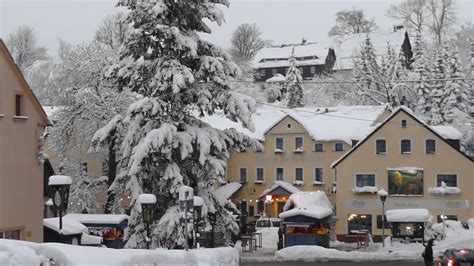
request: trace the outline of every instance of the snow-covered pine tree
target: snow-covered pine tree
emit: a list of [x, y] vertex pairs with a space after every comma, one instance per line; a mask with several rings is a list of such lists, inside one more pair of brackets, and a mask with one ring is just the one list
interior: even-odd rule
[[458, 50], [456, 46], [452, 45], [449, 50], [449, 54], [447, 64], [447, 78], [453, 79], [452, 81], [448, 81], [446, 85], [445, 96], [446, 94], [446, 116], [450, 117], [454, 116], [453, 111], [457, 109], [467, 114], [471, 113], [470, 112], [469, 93], [470, 88], [468, 82], [464, 81], [465, 76], [464, 72], [460, 68], [460, 63], [458, 54]]
[[446, 78], [446, 74], [447, 70], [446, 66], [445, 55], [447, 52], [445, 50], [446, 47], [438, 47], [435, 52], [435, 61], [432, 68], [431, 72], [433, 76], [434, 81], [430, 82], [431, 84], [431, 89], [429, 97], [431, 104], [431, 108], [430, 112], [431, 116], [427, 122], [433, 125], [438, 125], [443, 124], [450, 121], [446, 116], [446, 110], [449, 108], [446, 104], [446, 81], [444, 81]]
[[304, 106], [303, 99], [303, 87], [302, 82], [303, 78], [299, 70], [296, 65], [297, 60], [294, 55], [294, 47], [293, 47], [291, 56], [289, 60], [290, 65], [289, 66], [286, 76], [285, 88], [287, 93], [288, 102], [287, 107], [290, 108], [296, 108]]
[[141, 216], [141, 208], [136, 198], [142, 193], [153, 193], [157, 198], [156, 222], [151, 225], [152, 235], [152, 247], [160, 246], [175, 247], [184, 243], [183, 229], [179, 224], [177, 189], [184, 184], [194, 188], [194, 193], [203, 198], [205, 204], [204, 215], [208, 212], [216, 213], [218, 225], [221, 231], [238, 229], [229, 211], [230, 203], [226, 200], [218, 198], [213, 192], [214, 183], [225, 179], [226, 165], [230, 150], [252, 146], [257, 149], [258, 143], [234, 130], [218, 130], [200, 120], [199, 116], [220, 112], [233, 121], [240, 121], [252, 131], [251, 113], [255, 111], [255, 100], [230, 91], [228, 79], [239, 74], [239, 70], [224, 50], [200, 38], [199, 33], [211, 33], [206, 21], [215, 22], [220, 25], [223, 21], [223, 13], [218, 7], [229, 3], [225, 0], [205, 1], [169, 0], [150, 0], [146, 1], [124, 0], [118, 3], [130, 9], [126, 20], [132, 27], [131, 33], [122, 46], [119, 63], [110, 68], [109, 74], [119, 89], [129, 89], [141, 95], [141, 99], [131, 104], [123, 120], [124, 136], [121, 140], [122, 164], [113, 186], [117, 190], [129, 194], [132, 199], [131, 219], [125, 236], [128, 248], [144, 247], [144, 227]]
[[428, 115], [431, 109], [430, 84], [426, 80], [430, 79], [431, 77], [429, 66], [430, 65], [425, 52], [426, 48], [422, 39], [420, 32], [417, 32], [415, 39], [415, 43], [413, 51], [413, 59], [414, 61], [411, 66], [412, 68], [411, 79], [418, 81], [414, 83], [414, 90], [418, 95], [418, 102], [416, 110], [418, 112], [425, 115]]

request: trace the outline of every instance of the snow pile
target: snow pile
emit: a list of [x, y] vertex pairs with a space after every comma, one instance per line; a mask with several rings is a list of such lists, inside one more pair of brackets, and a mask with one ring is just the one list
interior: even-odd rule
[[[73, 219], [65, 217], [63, 217], [62, 220], [62, 233], [65, 235], [82, 234], [83, 232], [87, 232], [88, 228], [79, 222]], [[60, 218], [57, 217], [53, 218], [47, 218], [43, 219], [43, 225], [48, 228], [57, 232], [59, 232], [59, 219]]]
[[81, 245], [98, 245], [102, 244], [102, 237], [94, 236], [84, 233], [82, 233], [81, 240]]
[[431, 216], [428, 210], [426, 209], [396, 209], [394, 210], [390, 210], [386, 211], [386, 215], [388, 223], [389, 222], [428, 222], [431, 220]]
[[228, 183], [220, 187], [215, 191], [215, 195], [221, 198], [226, 200], [230, 198], [233, 194], [239, 190], [242, 186], [243, 185], [238, 182], [230, 182], [232, 183]]
[[378, 192], [378, 188], [373, 186], [365, 186], [361, 187], [354, 187], [352, 190], [353, 193], [356, 194], [369, 193], [374, 194]]
[[280, 213], [279, 217], [284, 219], [289, 217], [293, 217], [298, 215], [302, 215], [313, 218], [320, 219], [324, 218], [333, 214], [333, 207], [326, 196], [324, 192], [320, 191], [314, 191], [310, 192], [299, 192], [292, 194], [288, 200], [285, 204], [283, 208], [284, 212]]
[[238, 131], [250, 137], [263, 141], [265, 140], [265, 134], [286, 117], [289, 116], [301, 124], [307, 130], [309, 135], [315, 140], [320, 141], [343, 141], [349, 144], [354, 140], [359, 140], [365, 137], [372, 129], [372, 125], [376, 120], [385, 110], [385, 106], [341, 106], [326, 108], [307, 107], [290, 110], [283, 110], [282, 108], [270, 106], [263, 106], [258, 108], [252, 116], [252, 120], [255, 126], [254, 132], [242, 127], [240, 123], [230, 121], [223, 113], [201, 117], [200, 119], [214, 127], [222, 130], [227, 129], [234, 128]]
[[69, 176], [61, 175], [54, 175], [52, 176], [51, 177], [50, 175], [48, 184], [49, 186], [54, 185], [70, 185], [72, 182], [71, 178]]
[[281, 181], [275, 181], [271, 187], [267, 189], [265, 189], [259, 197], [260, 198], [279, 187], [283, 188], [284, 189], [293, 194], [293, 193], [297, 193], [301, 191], [300, 190], [291, 184], [287, 182]]
[[440, 186], [442, 187], [429, 187], [428, 189], [428, 193], [436, 195], [443, 195], [452, 194], [456, 195], [461, 193], [461, 192], [460, 188], [456, 187], [452, 187], [446, 186], [447, 187]]
[[139, 203], [142, 204], [155, 204], [156, 202], [156, 196], [152, 194], [140, 194], [138, 200]]
[[280, 74], [277, 74], [272, 77], [266, 80], [267, 83], [280, 82], [284, 82], [286, 81], [286, 77], [284, 75]]
[[239, 265], [239, 255], [237, 250], [233, 248], [195, 249], [188, 252], [181, 250], [155, 249], [156, 250], [124, 249], [119, 250], [103, 248], [74, 246], [56, 243], [48, 243], [40, 244], [22, 241], [0, 239], [0, 265], [39, 265], [52, 259], [57, 265], [72, 266], [86, 265], [117, 266], [140, 265], [209, 265]]
[[384, 197], [388, 196], [388, 192], [386, 191], [382, 188], [383, 189], [381, 189], [376, 193], [380, 196], [386, 196]]
[[72, 214], [67, 214], [64, 218], [72, 219], [84, 224], [115, 224], [117, 225], [125, 221], [129, 218], [127, 215], [119, 214], [80, 214], [70, 213]]

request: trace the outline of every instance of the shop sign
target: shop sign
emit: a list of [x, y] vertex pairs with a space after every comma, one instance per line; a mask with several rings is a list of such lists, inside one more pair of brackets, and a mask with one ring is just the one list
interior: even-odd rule
[[[414, 208], [441, 209], [468, 209], [469, 205], [467, 200], [413, 200], [391, 199], [389, 197], [385, 203], [385, 210], [393, 209]], [[354, 210], [355, 209], [376, 209], [381, 208], [381, 200], [360, 200], [350, 199], [346, 201], [346, 208]]]

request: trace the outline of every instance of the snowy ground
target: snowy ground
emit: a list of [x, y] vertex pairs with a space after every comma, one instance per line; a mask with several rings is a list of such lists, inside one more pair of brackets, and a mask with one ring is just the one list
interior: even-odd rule
[[[356, 244], [345, 243], [336, 241], [331, 243], [331, 248], [327, 249], [319, 246], [298, 246], [286, 248], [278, 251], [276, 245], [278, 238], [276, 228], [267, 228], [262, 230], [263, 236], [263, 248], [256, 252], [243, 254], [242, 259], [244, 262], [255, 261], [263, 262], [276, 261], [329, 261], [385, 261], [389, 260], [394, 261], [422, 261], [421, 255], [424, 249], [422, 243], [412, 243], [408, 244], [393, 240], [391, 243], [388, 237], [384, 248], [380, 243], [376, 243], [366, 249], [361, 249], [357, 250]], [[463, 229], [460, 222], [448, 221], [446, 229], [446, 239], [439, 241], [435, 241], [434, 252], [435, 257], [441, 255], [444, 250], [448, 248], [470, 248], [474, 249], [474, 227], [469, 230]], [[442, 224], [432, 225], [438, 233], [442, 231]]]
[[39, 244], [25, 241], [5, 240], [0, 239], [0, 265], [5, 266], [39, 265], [42, 263], [47, 263], [51, 258], [55, 261], [56, 265], [67, 266], [92, 265], [111, 266], [121, 266], [138, 265], [142, 266], [149, 265], [189, 265], [210, 266], [239, 265], [239, 255], [237, 250], [233, 248], [195, 249], [188, 252], [181, 250], [176, 250], [158, 249], [154, 250], [132, 249], [123, 249], [119, 250], [106, 248], [86, 247], [68, 245], [56, 243], [49, 243]]

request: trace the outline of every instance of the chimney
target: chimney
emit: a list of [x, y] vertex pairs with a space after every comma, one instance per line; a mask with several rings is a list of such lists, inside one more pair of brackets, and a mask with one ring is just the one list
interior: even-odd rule
[[301, 42], [304, 46], [307, 42], [305, 38], [304, 38], [302, 38], [302, 42]]
[[395, 25], [393, 28], [394, 32], [396, 32], [402, 29], [404, 29], [404, 26], [402, 25]]

